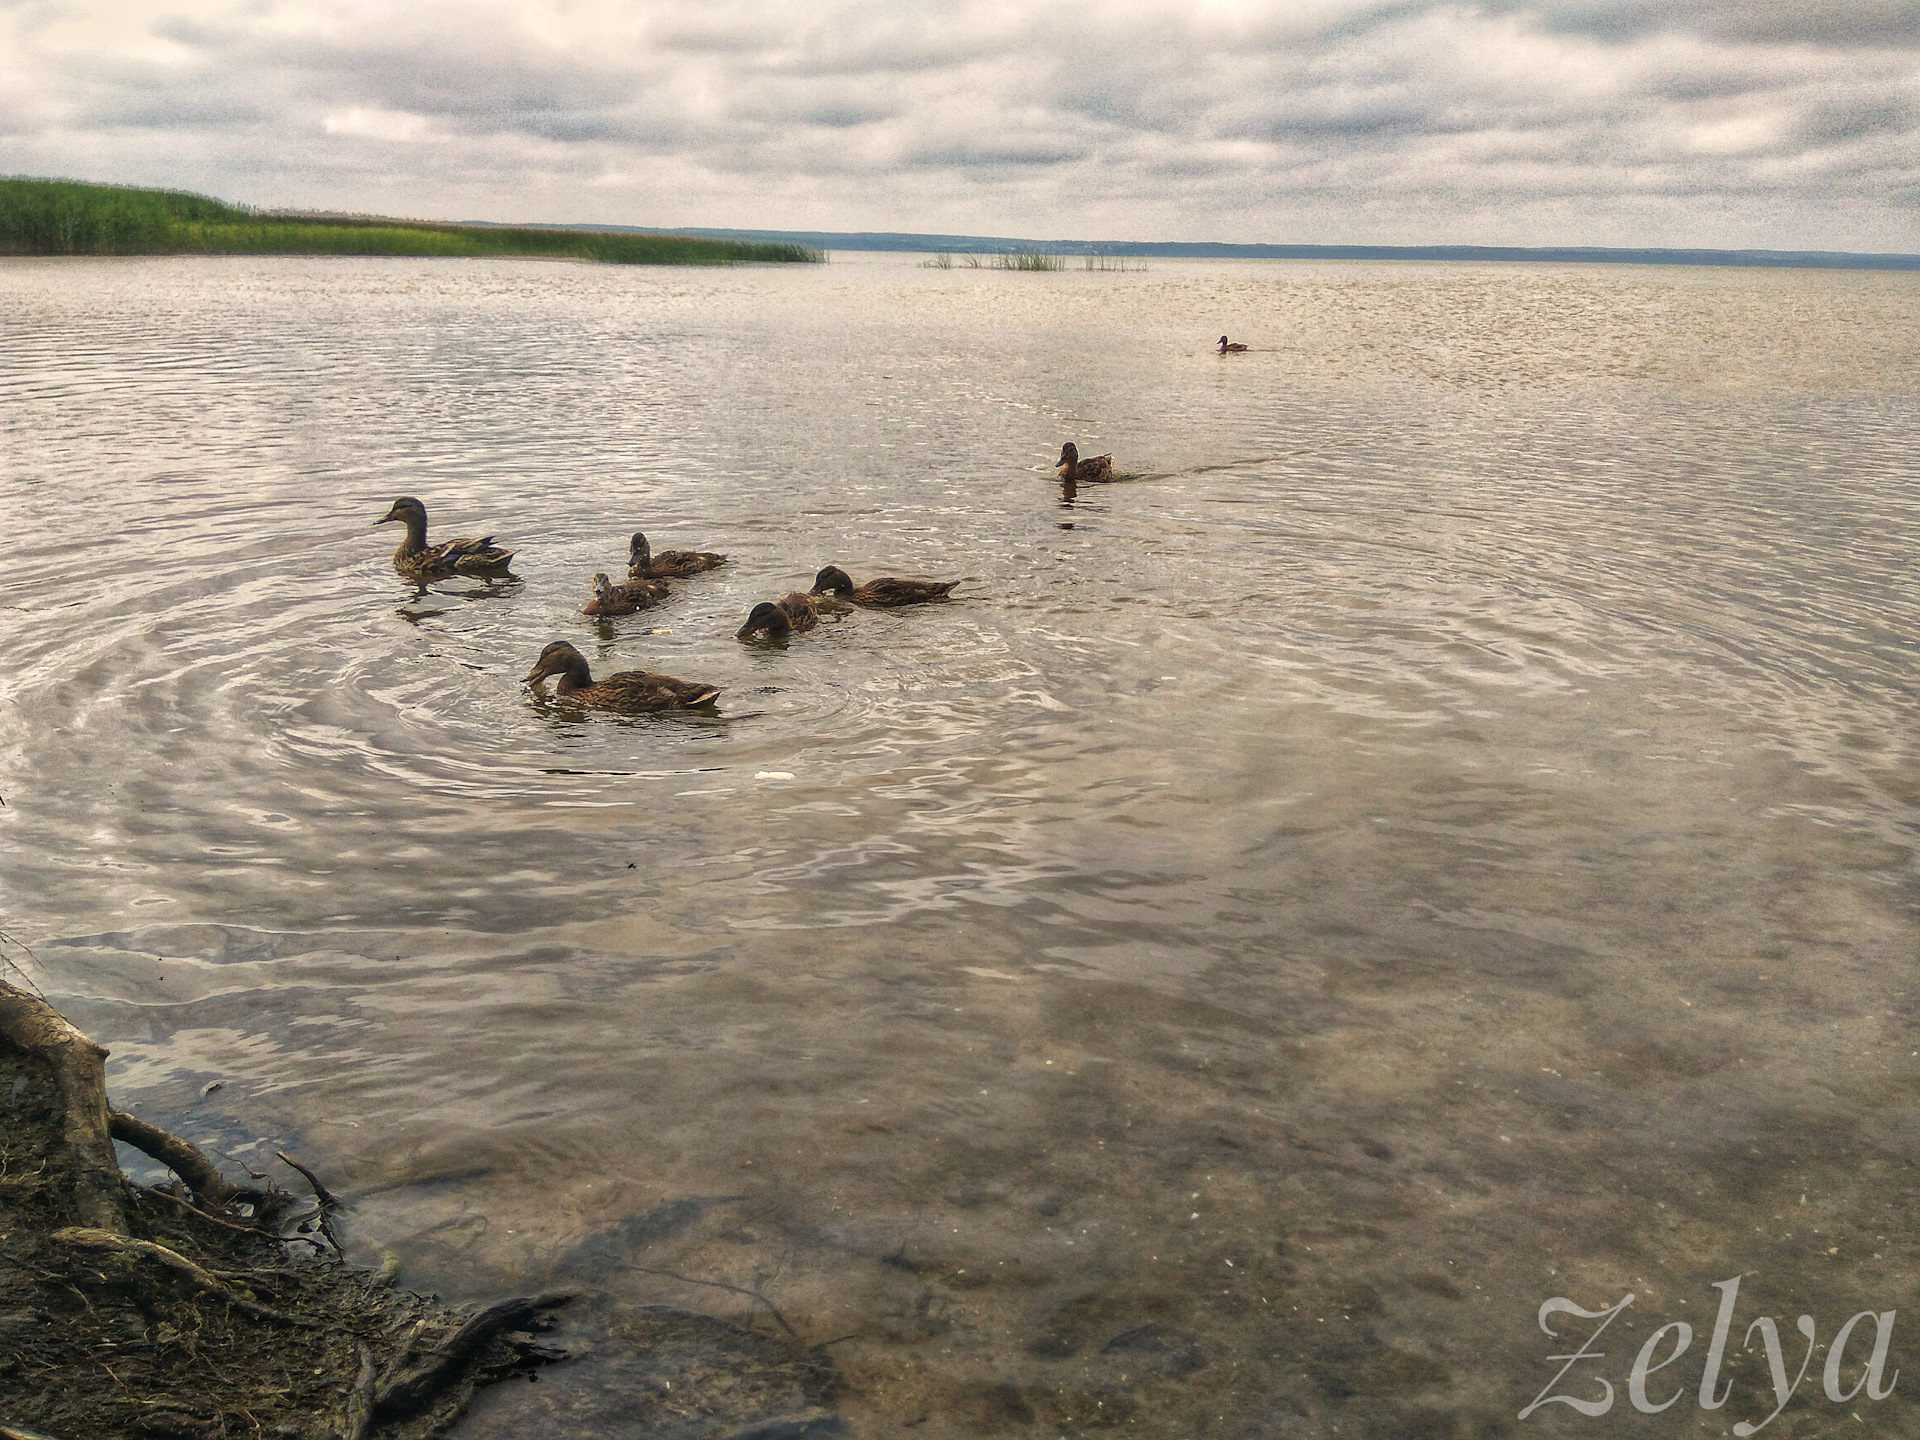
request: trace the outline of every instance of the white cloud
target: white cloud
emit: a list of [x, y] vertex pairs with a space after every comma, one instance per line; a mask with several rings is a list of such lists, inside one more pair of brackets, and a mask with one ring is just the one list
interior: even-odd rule
[[392, 142], [415, 142], [429, 138], [430, 122], [425, 116], [375, 107], [356, 106], [328, 114], [323, 118], [322, 127], [326, 135], [369, 139]]
[[1019, 5], [992, 0], [823, 0], [807, 8], [765, 0], [510, 3], [322, 4], [309, 0], [134, 0], [125, 4], [0, 2], [0, 171], [186, 185], [244, 201], [447, 217], [972, 232], [1087, 238], [1715, 245], [1915, 250], [1920, 180], [1920, 9], [1905, 0], [1536, 0], [1464, 5], [1405, 0], [1207, 0]]

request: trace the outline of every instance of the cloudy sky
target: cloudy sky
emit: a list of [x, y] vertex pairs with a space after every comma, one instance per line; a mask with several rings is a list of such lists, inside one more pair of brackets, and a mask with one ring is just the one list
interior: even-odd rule
[[1920, 0], [1497, 0], [1471, 5], [1412, 0], [937, 0], [464, 0], [0, 0], [0, 171], [172, 186], [255, 203], [444, 218], [986, 233], [1027, 237], [1298, 242], [1672, 245], [1920, 251]]

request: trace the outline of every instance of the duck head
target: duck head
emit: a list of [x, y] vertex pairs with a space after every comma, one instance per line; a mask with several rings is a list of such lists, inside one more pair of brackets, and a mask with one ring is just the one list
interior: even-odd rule
[[378, 525], [393, 522], [403, 523], [412, 528], [417, 526], [424, 531], [426, 523], [426, 511], [423, 503], [417, 498], [404, 496], [395, 500], [387, 514], [374, 524]]
[[614, 588], [613, 583], [606, 572], [596, 572], [592, 579], [592, 588], [596, 599], [604, 601], [608, 599]]
[[838, 595], [850, 595], [854, 588], [851, 578], [842, 570], [836, 566], [829, 565], [818, 572], [813, 583], [810, 593], [816, 595], [827, 593]]
[[736, 639], [745, 640], [756, 638], [783, 639], [791, 635], [791, 622], [789, 617], [779, 605], [771, 602], [760, 602], [754, 606], [745, 623], [736, 633]]
[[650, 545], [644, 533], [636, 531], [631, 535], [629, 559], [631, 567], [637, 565], [643, 571], [650, 567]]
[[588, 664], [584, 656], [568, 641], [555, 641], [546, 646], [523, 683], [532, 684], [551, 676], [561, 677], [561, 690], [591, 685], [592, 681]]
[[1071, 467], [1078, 464], [1078, 455], [1077, 446], [1072, 442], [1067, 442], [1063, 444], [1060, 457], [1056, 462], [1056, 467], [1061, 466]]

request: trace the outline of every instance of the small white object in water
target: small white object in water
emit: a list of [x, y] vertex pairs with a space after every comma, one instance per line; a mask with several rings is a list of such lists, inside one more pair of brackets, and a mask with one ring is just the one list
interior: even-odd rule
[[791, 780], [796, 778], [793, 772], [771, 771], [757, 772], [754, 778], [761, 780]]
[[964, 966], [960, 967], [964, 972], [978, 977], [1005, 980], [1019, 980], [1019, 976], [982, 967]]

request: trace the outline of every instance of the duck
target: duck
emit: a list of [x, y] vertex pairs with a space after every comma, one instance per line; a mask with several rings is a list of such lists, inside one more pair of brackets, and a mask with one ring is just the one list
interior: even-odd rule
[[757, 603], [734, 638], [744, 640], [760, 638], [779, 640], [795, 633], [805, 633], [818, 625], [820, 605], [814, 596], [798, 592], [792, 592], [776, 601]]
[[455, 538], [430, 547], [426, 543], [427, 516], [424, 504], [415, 497], [400, 497], [376, 525], [398, 522], [406, 526], [406, 538], [393, 554], [394, 569], [406, 579], [422, 582], [459, 575], [489, 578], [513, 578], [508, 565], [516, 552], [495, 546], [492, 535], [479, 538]]
[[568, 641], [556, 641], [546, 646], [524, 684], [533, 685], [548, 677], [557, 677], [555, 691], [559, 698], [580, 706], [624, 713], [640, 713], [710, 706], [725, 687], [688, 681], [650, 671], [628, 671], [615, 673], [598, 682], [593, 680], [586, 658]]
[[887, 608], [928, 602], [945, 598], [961, 581], [942, 582], [898, 577], [880, 577], [856, 586], [845, 572], [832, 564], [818, 571], [810, 592], [812, 596], [831, 595], [862, 606]]
[[582, 613], [590, 616], [605, 617], [626, 615], [655, 604], [667, 597], [670, 588], [662, 581], [634, 580], [615, 586], [606, 572], [596, 572], [593, 578], [594, 598], [583, 607]]
[[1218, 343], [1219, 349], [1218, 353], [1222, 354], [1246, 352], [1249, 348], [1245, 343], [1230, 342], [1226, 335], [1222, 335]]
[[1066, 442], [1063, 446], [1060, 457], [1056, 464], [1064, 481], [1073, 482], [1085, 481], [1096, 482], [1110, 480], [1112, 473], [1112, 456], [1108, 454], [1081, 459], [1073, 442]]
[[633, 579], [656, 579], [690, 575], [714, 569], [726, 563], [728, 557], [723, 554], [682, 550], [668, 550], [653, 554], [644, 533], [635, 531], [631, 537], [629, 577]]

